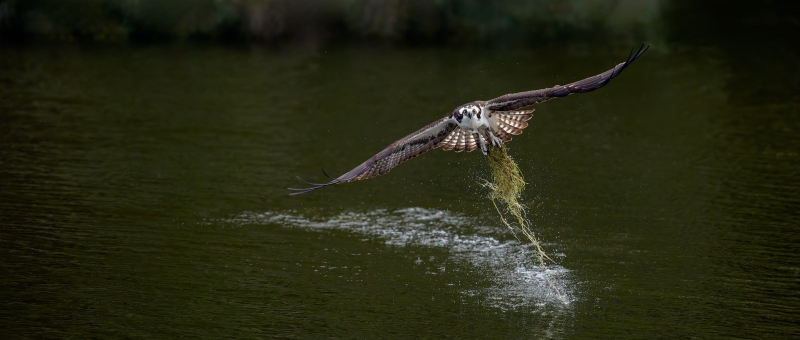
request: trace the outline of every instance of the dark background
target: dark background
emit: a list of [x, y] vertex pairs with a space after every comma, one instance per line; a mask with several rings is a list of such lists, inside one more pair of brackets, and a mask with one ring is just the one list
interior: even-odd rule
[[0, 44], [6, 48], [28, 44], [90, 44], [215, 43], [236, 46], [262, 46], [270, 48], [300, 47], [316, 50], [343, 44], [353, 44], [433, 47], [440, 46], [474, 47], [496, 50], [579, 43], [631, 46], [643, 41], [653, 44], [655, 49], [663, 51], [685, 48], [712, 48], [722, 54], [738, 56], [725, 60], [740, 78], [730, 81], [728, 86], [748, 87], [755, 77], [771, 79], [766, 86], [748, 91], [750, 95], [731, 100], [751, 100], [763, 103], [790, 98], [797, 102], [800, 91], [800, 81], [795, 81], [800, 63], [777, 65], [762, 62], [765, 54], [797, 54], [800, 45], [794, 42], [800, 35], [800, 5], [793, 1], [655, 0], [636, 1], [632, 0], [605, 1], [511, 0], [492, 1], [484, 0], [336, 0], [324, 1], [302, 0], [45, 0], [5, 0], [0, 3]]
[[337, 0], [326, 1], [252, 0], [139, 0], [5, 0], [0, 3], [0, 35], [5, 42], [110, 42], [199, 41], [327, 45], [347, 41], [412, 45], [423, 44], [444, 44], [494, 46], [528, 46], [569, 41], [594, 41], [598, 39], [644, 40], [651, 41], [665, 40], [685, 43], [719, 45], [774, 41], [791, 41], [800, 31], [798, 4], [792, 1], [723, 1], [653, 0], [645, 1], [529, 0], [517, 1], [443, 0], [433, 1], [411, 0]]
[[[0, 338], [478, 338], [797, 338], [800, 333], [800, 219], [800, 13], [796, 1], [380, 0], [275, 0], [0, 0]], [[547, 268], [567, 301], [557, 299], [527, 248], [503, 227], [478, 181], [489, 174], [481, 154], [432, 151], [378, 178], [330, 187], [292, 198], [285, 188], [303, 185], [295, 176], [323, 182], [322, 167], [332, 175], [342, 174], [392, 142], [469, 101], [561, 84], [606, 71], [643, 41], [653, 48], [604, 89], [538, 105], [529, 127], [508, 146], [529, 183], [522, 200], [546, 252], [556, 260]]]

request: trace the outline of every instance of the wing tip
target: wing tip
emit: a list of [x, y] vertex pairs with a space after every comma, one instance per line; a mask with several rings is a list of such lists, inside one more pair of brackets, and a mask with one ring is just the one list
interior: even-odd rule
[[626, 62], [627, 63], [631, 63], [642, 55], [649, 49], [651, 45], [644, 42], [642, 42], [637, 51], [634, 55], [633, 53], [633, 49], [631, 49], [631, 54]]
[[[651, 45], [645, 43], [643, 41], [634, 54], [633, 48], [632, 48], [626, 61], [615, 66], [611, 74], [598, 88], [604, 86], [617, 76], [634, 61], [640, 57], [649, 49]], [[617, 70], [618, 66], [620, 68]]]
[[297, 191], [289, 194], [291, 196], [303, 194], [331, 185], [340, 183], [342, 180], [335, 179], [327, 183], [312, 183], [304, 180], [298, 176], [297, 178], [303, 182], [307, 184], [311, 185], [311, 187], [305, 188], [287, 188], [288, 190]]
[[[634, 61], [640, 57], [649, 49], [651, 45], [645, 43], [643, 41], [634, 54], [633, 49], [632, 47], [631, 50], [627, 59], [624, 66], [626, 67]], [[620, 72], [622, 71], [621, 69]]]
[[321, 188], [327, 185], [317, 185], [307, 188], [287, 188], [288, 190], [297, 191], [295, 192], [289, 193], [290, 196], [293, 196], [307, 193]]

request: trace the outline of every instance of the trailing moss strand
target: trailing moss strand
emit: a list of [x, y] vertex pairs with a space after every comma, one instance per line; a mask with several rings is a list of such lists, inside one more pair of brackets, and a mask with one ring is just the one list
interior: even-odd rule
[[[550, 285], [561, 300], [566, 301], [552, 280], [546, 269], [546, 260], [552, 261], [543, 250], [531, 227], [531, 222], [526, 218], [527, 209], [519, 201], [524, 190], [526, 183], [517, 164], [508, 153], [508, 148], [504, 146], [491, 149], [487, 158], [489, 166], [492, 172], [492, 182], [484, 181], [483, 185], [490, 190], [489, 196], [500, 217], [501, 221], [506, 225], [519, 240], [518, 234], [521, 233], [534, 245], [537, 262], [545, 274]], [[516, 220], [516, 224], [509, 223], [505, 216], [507, 214], [514, 216]]]

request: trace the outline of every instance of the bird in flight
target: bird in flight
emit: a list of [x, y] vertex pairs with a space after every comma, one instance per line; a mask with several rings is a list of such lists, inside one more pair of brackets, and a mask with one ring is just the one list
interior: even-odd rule
[[590, 92], [604, 86], [617, 76], [629, 65], [646, 52], [650, 45], [642, 44], [636, 52], [629, 55], [628, 59], [605, 72], [573, 83], [537, 90], [508, 94], [486, 101], [475, 101], [458, 106], [447, 116], [431, 123], [424, 127], [393, 143], [374, 156], [348, 172], [326, 183], [308, 183], [312, 187], [304, 188], [288, 188], [294, 191], [291, 195], [304, 194], [331, 185], [367, 179], [385, 174], [401, 163], [418, 156], [426, 151], [437, 148], [459, 152], [465, 151], [470, 152], [478, 148], [487, 156], [491, 147], [499, 147], [512, 139], [512, 135], [519, 135], [528, 125], [527, 121], [531, 119], [534, 109], [524, 110], [526, 107], [560, 97], [564, 97], [574, 93]]

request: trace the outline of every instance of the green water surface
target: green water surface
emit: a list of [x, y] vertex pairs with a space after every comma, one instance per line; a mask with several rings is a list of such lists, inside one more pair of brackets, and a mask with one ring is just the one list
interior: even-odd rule
[[780, 95], [798, 84], [791, 74], [800, 60], [788, 51], [745, 57], [712, 49], [654, 48], [603, 89], [539, 104], [527, 130], [508, 144], [529, 183], [524, 199], [537, 234], [555, 262], [547, 271], [564, 294], [564, 301], [555, 297], [524, 243], [519, 243], [500, 222], [479, 181], [490, 174], [481, 153], [430, 152], [378, 178], [326, 188], [293, 198], [285, 188], [305, 185], [295, 176], [316, 182], [344, 173], [403, 136], [443, 116], [462, 103], [566, 83], [605, 71], [628, 56], [628, 46], [566, 45], [517, 50], [344, 47], [314, 50], [198, 46], [6, 48], [0, 51], [0, 331], [14, 338], [499, 338], [790, 338], [800, 336], [800, 113], [797, 98]]

